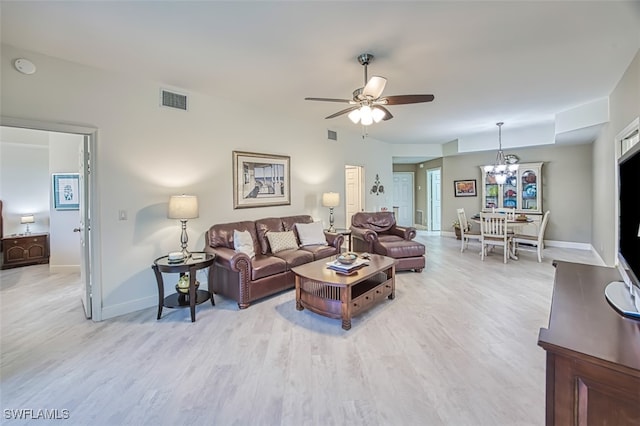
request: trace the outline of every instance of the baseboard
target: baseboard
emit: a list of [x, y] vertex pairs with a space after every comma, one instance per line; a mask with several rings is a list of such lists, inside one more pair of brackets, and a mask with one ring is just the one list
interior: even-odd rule
[[79, 265], [51, 265], [50, 263], [49, 267], [49, 271], [52, 273], [79, 273], [81, 272], [80, 267]]
[[[156, 290], [152, 295], [118, 304], [102, 308], [102, 320], [108, 319], [127, 314], [152, 307], [157, 309], [158, 305], [158, 296]], [[200, 288], [208, 289], [206, 270], [198, 270], [197, 273], [202, 273], [200, 278], [196, 273], [196, 277], [200, 282]], [[167, 293], [165, 288], [165, 296], [167, 296], [174, 291]], [[155, 320], [156, 311], [154, 311], [153, 317]]]
[[[595, 251], [590, 243], [585, 243], [573, 242], [550, 240], [544, 240], [545, 246], [551, 247], [564, 248]], [[441, 231], [441, 236], [453, 238], [456, 238], [455, 232], [449, 231]]]
[[588, 243], [568, 242], [564, 241], [544, 240], [545, 246], [551, 247], [566, 248], [582, 250], [592, 250], [592, 244]]
[[[103, 307], [102, 312], [102, 320], [104, 320], [131, 313], [140, 310], [158, 306], [158, 296], [157, 295], [149, 296], [143, 298], [127, 301], [127, 302], [111, 306]], [[155, 318], [155, 312], [152, 316]]]

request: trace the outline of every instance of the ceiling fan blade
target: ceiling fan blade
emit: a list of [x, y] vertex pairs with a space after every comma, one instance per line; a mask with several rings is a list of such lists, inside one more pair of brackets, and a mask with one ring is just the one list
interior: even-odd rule
[[366, 84], [364, 88], [362, 94], [365, 96], [373, 98], [371, 99], [376, 99], [380, 97], [385, 87], [387, 81], [386, 78], [377, 76], [372, 76]]
[[384, 111], [385, 115], [382, 119], [382, 121], [386, 121], [392, 119], [393, 117], [393, 116], [388, 109], [380, 105], [376, 105], [372, 108], [377, 108], [383, 111]]
[[325, 98], [324, 98], [323, 98], [306, 97], [305, 100], [316, 101], [334, 102], [345, 103], [353, 103], [353, 101], [348, 99]]
[[416, 94], [412, 95], [403, 95], [387, 96], [379, 100], [386, 105], [393, 105], [410, 104], [417, 103], [430, 102], [434, 100], [434, 96], [430, 94], [428, 95], [419, 95]]
[[329, 116], [325, 117], [325, 119], [329, 119], [334, 118], [341, 115], [348, 113], [352, 111], [360, 108], [360, 106], [358, 104], [357, 106], [353, 106], [340, 111], [333, 114]]

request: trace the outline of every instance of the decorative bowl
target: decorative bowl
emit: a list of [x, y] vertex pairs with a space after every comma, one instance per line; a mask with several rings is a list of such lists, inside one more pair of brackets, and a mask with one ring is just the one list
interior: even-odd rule
[[337, 261], [340, 263], [345, 264], [352, 264], [357, 260], [358, 256], [356, 253], [347, 252], [341, 254], [337, 257]]
[[[175, 287], [177, 292], [184, 294], [188, 294], [189, 292], [189, 280], [188, 275], [184, 275], [183, 277], [186, 277], [186, 281], [184, 278], [181, 278], [178, 282]], [[195, 283], [195, 289], [197, 290], [200, 284], [196, 279]]]

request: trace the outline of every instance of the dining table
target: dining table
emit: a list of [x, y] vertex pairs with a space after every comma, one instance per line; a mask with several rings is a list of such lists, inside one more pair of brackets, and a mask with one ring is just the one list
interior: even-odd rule
[[[528, 218], [522, 219], [516, 217], [516, 219], [507, 219], [507, 230], [508, 234], [516, 234], [521, 230], [523, 226], [533, 222], [533, 219]], [[515, 247], [512, 242], [509, 246], [509, 258], [514, 260], [518, 260], [518, 259]], [[471, 217], [472, 221], [478, 224], [481, 224], [480, 214], [477, 213]]]

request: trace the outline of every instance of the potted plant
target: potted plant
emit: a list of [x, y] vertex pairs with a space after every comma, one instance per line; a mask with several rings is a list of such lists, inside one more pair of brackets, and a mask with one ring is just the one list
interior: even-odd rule
[[[452, 224], [453, 229], [454, 227], [455, 236], [456, 234], [456, 239], [460, 240], [461, 238], [460, 224], [458, 220], [455, 220]], [[470, 229], [469, 223], [467, 226], [467, 229], [465, 229], [465, 232], [469, 231]]]

